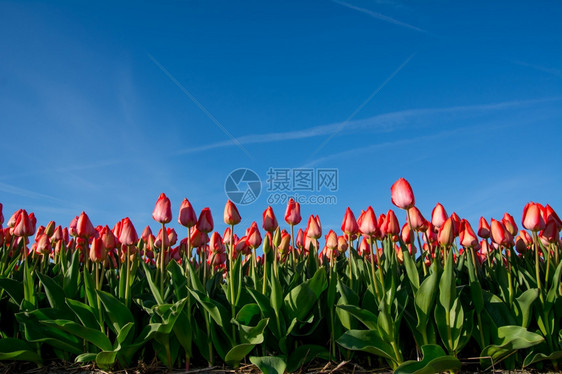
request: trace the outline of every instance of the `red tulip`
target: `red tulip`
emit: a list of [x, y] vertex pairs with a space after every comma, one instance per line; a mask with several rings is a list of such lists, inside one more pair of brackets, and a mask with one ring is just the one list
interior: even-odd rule
[[562, 230], [562, 221], [554, 210], [551, 206], [547, 204], [545, 207], [545, 214], [546, 216], [545, 223], [551, 220], [553, 220], [556, 224], [558, 228], [558, 230]]
[[78, 218], [76, 226], [76, 235], [80, 237], [88, 239], [92, 238], [96, 235], [96, 231], [91, 222], [88, 216], [85, 212], [82, 212]]
[[184, 199], [180, 207], [178, 218], [178, 223], [185, 227], [190, 228], [197, 224], [197, 216], [192, 206], [186, 197]]
[[277, 229], [278, 225], [277, 219], [271, 206], [268, 206], [266, 210], [264, 211], [262, 216], [263, 220], [263, 222], [262, 226], [264, 230], [270, 233], [271, 233]]
[[138, 236], [135, 228], [130, 219], [127, 217], [122, 220], [120, 233], [119, 238], [120, 243], [128, 246], [132, 245], [136, 245], [138, 241]]
[[514, 237], [517, 233], [518, 229], [516, 224], [514, 218], [506, 212], [502, 218], [502, 222], [507, 231]]
[[508, 242], [508, 233], [504, 226], [501, 222], [494, 219], [492, 219], [491, 222], [491, 238], [494, 243], [498, 245], [506, 245]]
[[459, 237], [462, 247], [470, 247], [474, 248], [479, 245], [478, 240], [470, 224], [467, 220], [464, 219], [461, 221]]
[[454, 237], [457, 237], [459, 234], [460, 224], [461, 220], [459, 216], [458, 216], [456, 212], [453, 212], [450, 217], [452, 219], [453, 225], [453, 229]]
[[246, 236], [244, 236], [234, 242], [236, 243], [234, 247], [234, 259], [238, 254], [242, 254], [246, 256], [250, 254], [251, 253], [251, 249], [248, 245]]
[[207, 233], [200, 230], [199, 230], [197, 226], [193, 226], [190, 231], [190, 237], [191, 245], [194, 247], [199, 248], [203, 246], [207, 243], [209, 239]]
[[213, 231], [214, 225], [212, 215], [210, 209], [207, 207], [201, 211], [196, 227], [202, 232], [208, 233], [212, 231]]
[[47, 225], [45, 229], [45, 233], [50, 237], [52, 236], [55, 230], [55, 227], [56, 225], [54, 221], [50, 221]]
[[347, 251], [348, 247], [348, 243], [346, 238], [345, 237], [340, 235], [339, 237], [338, 235], [338, 251], [339, 253], [343, 253]]
[[1, 227], [1, 226], [4, 222], [3, 210], [3, 206], [1, 202], [0, 204], [0, 229]]
[[432, 217], [431, 221], [434, 227], [440, 228], [447, 219], [448, 217], [444, 207], [439, 203], [438, 202], [432, 212]]
[[103, 239], [100, 237], [93, 239], [89, 254], [90, 260], [95, 263], [101, 262], [105, 260], [107, 256], [106, 249], [103, 243]]
[[367, 239], [367, 237], [363, 236], [358, 249], [358, 254], [361, 256], [369, 256], [370, 254], [370, 245]]
[[108, 250], [112, 250], [117, 247], [117, 241], [115, 236], [106, 224], [102, 229], [99, 236], [103, 242], [104, 247]]
[[490, 237], [490, 227], [488, 223], [484, 217], [481, 217], [479, 223], [478, 236], [487, 239]]
[[384, 231], [385, 235], [398, 235], [400, 232], [400, 226], [397, 218], [395, 214], [392, 210], [389, 210], [386, 216], [382, 227], [385, 227], [380, 231]]
[[225, 206], [224, 213], [224, 220], [225, 224], [230, 225], [236, 225], [241, 222], [241, 217], [237, 208], [235, 204], [230, 200], [228, 200]]
[[393, 184], [391, 188], [391, 199], [393, 204], [399, 208], [407, 210], [415, 205], [415, 200], [414, 196], [413, 191], [409, 183], [403, 178], [401, 178]]
[[358, 221], [359, 231], [365, 236], [380, 236], [380, 230], [377, 222], [377, 218], [373, 209], [370, 205], [365, 212], [362, 213]]
[[174, 228], [172, 228], [168, 227], [167, 229], [166, 227], [166, 231], [169, 243], [170, 246], [174, 246], [177, 242], [178, 237], [176, 232]]
[[359, 231], [359, 227], [355, 217], [353, 213], [349, 207], [347, 207], [346, 212], [343, 219], [341, 228], [342, 232], [343, 232], [349, 236], [353, 234], [357, 234]]
[[246, 236], [247, 236], [247, 239], [246, 239], [248, 246], [254, 249], [260, 246], [262, 241], [262, 238], [257, 225], [255, 221], [251, 224], [251, 225]]
[[281, 235], [281, 239], [280, 243], [277, 248], [280, 255], [282, 256], [290, 252], [290, 246], [291, 236], [286, 230], [282, 230]]
[[417, 231], [424, 231], [427, 229], [428, 223], [421, 213], [418, 208], [414, 206], [414, 207], [410, 208], [408, 217], [409, 217], [410, 223], [412, 230]]
[[56, 227], [53, 233], [50, 238], [53, 241], [59, 241], [64, 239], [62, 227], [60, 225]]
[[305, 235], [303, 230], [301, 229], [299, 229], [298, 233], [297, 231], [296, 244], [295, 242], [296, 247], [302, 250], [304, 247], [304, 239], [306, 235]]
[[451, 217], [448, 217], [444, 222], [439, 229], [438, 235], [437, 236], [437, 240], [440, 245], [450, 246], [453, 243], [454, 239], [454, 234], [453, 221]]
[[543, 217], [541, 213], [541, 205], [531, 202], [525, 205], [523, 213], [522, 222], [523, 226], [528, 230], [536, 232], [542, 230], [545, 226], [545, 222]]
[[401, 233], [401, 237], [402, 241], [406, 244], [408, 244], [412, 243], [413, 239], [413, 232], [411, 231], [409, 226], [408, 223], [405, 223], [402, 228]]
[[16, 219], [15, 224], [13, 228], [13, 235], [19, 237], [28, 237], [33, 235], [35, 231], [35, 227], [34, 227], [30, 218], [25, 210], [22, 210]]
[[222, 239], [219, 233], [215, 231], [211, 236], [210, 240], [209, 245], [210, 252], [215, 253], [223, 253], [225, 250], [224, 243], [223, 245]]
[[163, 224], [168, 223], [172, 220], [171, 203], [168, 197], [163, 193], [161, 193], [155, 205], [152, 216], [154, 220], [158, 222]]
[[549, 220], [546, 224], [544, 229], [540, 232], [540, 237], [549, 243], [555, 243], [559, 241], [559, 231], [556, 222], [553, 220]]
[[45, 234], [41, 234], [37, 239], [35, 244], [36, 244], [35, 252], [39, 254], [48, 255], [51, 253], [52, 249], [50, 241], [50, 238]]
[[300, 212], [300, 205], [297, 201], [296, 203], [293, 198], [290, 198], [287, 205], [285, 216], [285, 221], [290, 225], [297, 225], [301, 222], [302, 218]]
[[318, 214], [315, 218], [312, 214], [308, 220], [307, 229], [307, 237], [311, 238], [318, 239], [320, 238], [322, 234], [322, 230], [320, 220], [318, 216]]
[[326, 244], [325, 244], [327, 248], [332, 249], [337, 249], [338, 245], [338, 238], [336, 233], [332, 230], [330, 230], [328, 234], [325, 237]]

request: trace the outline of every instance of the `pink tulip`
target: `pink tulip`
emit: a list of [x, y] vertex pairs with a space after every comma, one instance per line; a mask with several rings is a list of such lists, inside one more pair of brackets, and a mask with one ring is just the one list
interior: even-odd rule
[[307, 230], [307, 237], [311, 238], [318, 239], [321, 237], [322, 233], [322, 229], [319, 217], [311, 215], [308, 221], [307, 227], [306, 232]]
[[409, 217], [410, 223], [412, 230], [417, 231], [425, 231], [427, 228], [428, 223], [421, 213], [418, 208], [414, 206], [414, 207], [410, 208], [408, 217]]
[[401, 178], [393, 184], [391, 188], [391, 199], [393, 204], [399, 208], [407, 210], [415, 205], [415, 200], [414, 196], [413, 191], [408, 181], [403, 178]]
[[301, 222], [302, 218], [300, 212], [300, 205], [297, 201], [296, 203], [293, 198], [290, 198], [287, 205], [285, 216], [285, 221], [290, 225], [297, 225]]
[[438, 202], [432, 212], [432, 217], [431, 221], [434, 227], [440, 228], [447, 219], [448, 217], [444, 207], [439, 203]]
[[536, 232], [544, 229], [545, 225], [545, 221], [541, 213], [541, 205], [531, 202], [525, 205], [523, 213], [522, 222], [523, 226], [528, 230]]
[[449, 246], [453, 243], [454, 239], [454, 234], [453, 221], [451, 217], [448, 217], [444, 222], [439, 229], [438, 235], [437, 236], [437, 240], [440, 245]]
[[163, 193], [161, 193], [155, 205], [152, 216], [154, 220], [158, 222], [163, 224], [168, 223], [172, 220], [171, 203], [168, 197]]

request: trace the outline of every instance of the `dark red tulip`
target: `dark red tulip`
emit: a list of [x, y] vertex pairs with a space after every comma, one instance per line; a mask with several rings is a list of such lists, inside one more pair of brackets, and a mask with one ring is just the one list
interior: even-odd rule
[[212, 231], [213, 231], [214, 226], [213, 219], [210, 209], [207, 207], [201, 211], [196, 227], [202, 232], [208, 233]]

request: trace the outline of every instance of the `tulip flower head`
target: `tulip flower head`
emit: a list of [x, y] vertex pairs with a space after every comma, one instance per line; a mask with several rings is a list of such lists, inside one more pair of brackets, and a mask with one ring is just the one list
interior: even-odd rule
[[201, 211], [196, 227], [202, 232], [208, 233], [212, 231], [213, 231], [214, 225], [214, 224], [210, 208], [206, 207]]
[[522, 225], [528, 230], [535, 232], [539, 231], [544, 229], [545, 225], [545, 221], [541, 213], [541, 205], [531, 202], [525, 205], [523, 213], [522, 221]]
[[274, 232], [277, 229], [278, 225], [277, 219], [271, 206], [268, 206], [266, 210], [263, 213], [263, 222], [262, 226], [264, 230], [270, 233]]
[[447, 220], [448, 216], [446, 212], [444, 206], [439, 203], [438, 202], [432, 212], [432, 217], [431, 221], [433, 225], [437, 228], [440, 228], [444, 223]]
[[300, 205], [297, 201], [296, 203], [293, 198], [290, 198], [288, 202], [285, 214], [285, 220], [287, 224], [292, 225], [292, 226], [297, 225], [301, 222], [302, 218], [300, 212]]
[[347, 207], [341, 227], [342, 232], [349, 236], [359, 233], [359, 227], [355, 217], [352, 211], [349, 207]]
[[224, 223], [230, 226], [236, 225], [241, 222], [241, 217], [237, 208], [235, 204], [230, 200], [228, 200], [225, 206], [224, 213]]
[[413, 191], [408, 181], [403, 178], [401, 178], [393, 184], [391, 188], [391, 199], [393, 204], [399, 208], [407, 210], [415, 205], [415, 200], [414, 196]]
[[184, 199], [180, 207], [178, 218], [178, 223], [185, 227], [190, 228], [197, 224], [197, 216], [191, 204], [187, 198]]
[[168, 223], [172, 220], [171, 203], [168, 197], [163, 193], [161, 193], [155, 205], [152, 216], [154, 220], [160, 223], [164, 224]]
[[378, 224], [376, 215], [372, 207], [370, 206], [362, 213], [358, 222], [359, 230], [363, 236], [380, 236], [380, 230]]

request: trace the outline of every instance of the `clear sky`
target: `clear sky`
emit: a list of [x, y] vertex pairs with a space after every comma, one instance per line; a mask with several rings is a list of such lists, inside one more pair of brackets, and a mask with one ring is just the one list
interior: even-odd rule
[[[3, 157], [0, 172], [0, 197], [6, 219], [20, 207], [36, 213], [40, 225], [52, 220], [65, 226], [84, 209], [94, 224], [113, 224], [128, 215], [140, 233], [146, 224], [158, 228], [150, 215], [161, 191], [171, 198], [175, 223], [180, 203], [186, 196], [198, 211], [209, 205], [220, 231], [225, 200], [225, 182], [231, 171], [244, 167], [255, 171], [263, 186], [255, 202], [239, 207], [244, 227], [260, 219], [269, 199], [291, 195], [337, 198], [337, 204], [302, 204], [303, 224], [310, 213], [319, 214], [325, 230], [339, 227], [347, 205], [358, 215], [371, 204], [378, 215], [392, 207], [389, 186], [402, 176], [411, 182], [420, 211], [428, 218], [437, 201], [477, 226], [479, 216], [500, 218], [506, 210], [520, 223], [523, 206], [530, 200], [551, 205], [562, 214], [562, 1], [443, 1], [409, 2], [389, 0], [284, 1], [200, 1], [156, 2], [0, 1], [0, 120]], [[291, 179], [300, 169], [312, 169], [316, 189], [319, 169], [338, 170], [336, 190], [300, 191], [292, 179], [288, 191], [268, 191], [268, 169], [272, 168], [278, 183], [283, 173]], [[272, 205], [281, 222], [286, 204]], [[235, 183], [243, 192], [249, 185]]]

